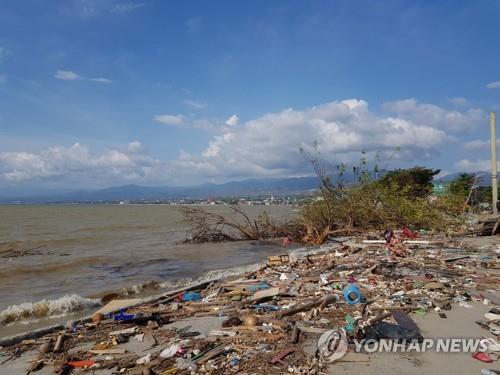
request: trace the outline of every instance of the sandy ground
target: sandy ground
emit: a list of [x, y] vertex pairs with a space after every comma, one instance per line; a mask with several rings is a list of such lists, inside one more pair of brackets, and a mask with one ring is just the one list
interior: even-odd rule
[[[351, 374], [362, 375], [375, 373], [388, 375], [403, 374], [418, 374], [435, 375], [480, 374], [482, 368], [487, 368], [500, 370], [499, 361], [491, 364], [484, 363], [472, 358], [470, 353], [437, 353], [433, 351], [427, 351], [423, 353], [378, 353], [370, 355], [370, 361], [365, 363], [337, 363], [329, 368], [329, 374]], [[449, 311], [445, 311], [448, 317], [444, 319], [434, 312], [429, 313], [425, 316], [411, 316], [420, 328], [424, 338], [471, 338], [494, 337], [487, 331], [474, 322], [481, 319], [491, 306], [486, 306], [479, 303], [473, 303], [471, 308], [467, 308], [456, 305]]]

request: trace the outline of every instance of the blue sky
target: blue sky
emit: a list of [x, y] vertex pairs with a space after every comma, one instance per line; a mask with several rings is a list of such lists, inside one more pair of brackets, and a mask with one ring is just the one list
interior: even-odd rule
[[390, 167], [428, 165], [450, 172], [488, 169], [488, 111], [500, 109], [500, 3], [496, 1], [216, 1], [135, 1], [103, 0], [30, 1], [5, 0], [0, 7], [0, 185], [19, 189], [100, 187], [125, 183], [181, 185], [257, 177], [305, 176], [311, 171], [298, 152], [300, 147], [308, 148], [317, 140], [324, 157], [333, 162], [356, 162], [361, 150], [381, 151], [388, 161], [397, 145], [402, 149], [391, 161]]

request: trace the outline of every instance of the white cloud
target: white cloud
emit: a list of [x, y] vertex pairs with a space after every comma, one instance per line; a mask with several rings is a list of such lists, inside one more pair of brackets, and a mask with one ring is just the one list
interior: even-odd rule
[[[160, 180], [164, 183], [184, 184], [256, 177], [279, 177], [311, 173], [311, 168], [300, 152], [301, 147], [311, 151], [311, 145], [316, 142], [324, 158], [334, 164], [339, 162], [356, 163], [359, 159], [361, 150], [367, 151], [369, 156], [380, 150], [386, 161], [398, 146], [402, 149], [394, 158], [394, 162], [404, 166], [405, 162], [414, 165], [435, 156], [438, 150], [454, 139], [449, 132], [464, 130], [464, 124], [474, 123], [478, 117], [478, 110], [457, 111], [411, 101], [391, 102], [385, 106], [393, 110], [389, 115], [372, 112], [365, 101], [352, 99], [330, 102], [301, 110], [289, 109], [263, 115], [235, 126], [229, 126], [222, 121], [216, 122], [201, 119], [188, 122], [192, 127], [209, 128], [218, 131], [199, 153], [181, 152], [175, 160], [161, 161], [148, 155], [139, 141], [131, 142], [122, 149], [115, 149], [93, 155], [84, 145], [76, 144], [70, 147], [54, 147], [38, 152], [0, 152], [0, 181], [64, 181], [80, 179], [110, 185], [128, 181], [143, 183]], [[173, 126], [187, 125], [188, 121], [183, 115], [159, 114], [153, 119], [160, 123]], [[464, 160], [458, 165], [469, 170], [483, 169], [485, 162]]]
[[[288, 109], [275, 113], [270, 113], [244, 123], [237, 127], [232, 126], [224, 128], [223, 133], [213, 137], [206, 148], [198, 155], [185, 153], [171, 164], [177, 173], [205, 180], [213, 178], [246, 178], [256, 176], [283, 176], [310, 172], [310, 167], [301, 155], [300, 147], [309, 148], [316, 140], [323, 156], [330, 160], [352, 162], [358, 160], [362, 149], [372, 153], [380, 150], [391, 155], [397, 146], [403, 148], [398, 157], [412, 162], [428, 158], [435, 154], [436, 148], [451, 140], [445, 129], [456, 124], [462, 125], [476, 119], [476, 112], [466, 112], [448, 111], [439, 107], [412, 102], [406, 103], [399, 103], [398, 114], [389, 116], [380, 116], [370, 111], [365, 100], [352, 100], [336, 101], [301, 110]], [[441, 122], [429, 116], [429, 108], [447, 122], [443, 127]], [[418, 114], [419, 110], [424, 110], [424, 115]]]
[[141, 142], [137, 141], [133, 141], [129, 143], [128, 144], [128, 150], [131, 152], [138, 152], [142, 150], [143, 148], [143, 146]]
[[[490, 171], [491, 169], [491, 161], [489, 160], [476, 159], [476, 160], [463, 159], [459, 161], [456, 164], [457, 169], [462, 172], [469, 172]], [[500, 166], [500, 159], [497, 163], [498, 166]]]
[[59, 70], [55, 73], [54, 78], [61, 80], [77, 80], [82, 78], [77, 74], [71, 71]]
[[487, 121], [486, 117], [482, 110], [478, 109], [469, 109], [463, 112], [456, 110], [447, 110], [432, 104], [420, 104], [414, 98], [386, 103], [383, 105], [384, 109], [390, 113], [396, 114], [400, 118], [405, 119], [419, 125], [429, 126], [438, 129], [445, 129], [454, 132], [460, 132], [473, 130], [479, 125]]
[[239, 120], [238, 116], [235, 114], [234, 114], [228, 118], [225, 123], [227, 125], [232, 127], [237, 125]]
[[491, 82], [486, 85], [487, 88], [490, 89], [500, 89], [500, 81], [493, 81], [495, 82]]
[[176, 126], [182, 126], [184, 123], [184, 116], [180, 115], [175, 115], [161, 114], [163, 115], [158, 115], [154, 116], [154, 120], [157, 122], [167, 125]]
[[[468, 142], [464, 143], [464, 148], [470, 151], [473, 151], [486, 150], [490, 149], [490, 140], [475, 140]], [[500, 144], [500, 139], [497, 139], [497, 144]]]
[[86, 80], [100, 83], [112, 83], [113, 81], [109, 79], [100, 77], [98, 78], [89, 78]]
[[112, 149], [100, 154], [92, 155], [88, 148], [77, 142], [69, 147], [54, 146], [39, 152], [0, 152], [0, 181], [12, 183], [31, 181], [46, 181], [60, 180], [69, 183], [76, 181], [86, 184], [91, 184], [97, 181], [106, 184], [135, 181], [145, 181], [154, 179], [156, 175], [164, 176], [164, 164], [143, 152], [141, 142], [135, 141], [130, 143], [125, 150]]
[[207, 107], [206, 103], [199, 102], [191, 100], [185, 100], [184, 102], [185, 104], [190, 106], [196, 109], [203, 109]]
[[89, 78], [83, 77], [72, 71], [60, 70], [59, 70], [54, 74], [54, 78], [61, 80], [70, 81], [80, 80], [87, 81], [102, 83], [110, 83], [113, 81], [112, 80], [105, 78], [100, 77], [96, 78]]
[[455, 97], [448, 100], [454, 105], [462, 107], [468, 104], [468, 103], [467, 99], [462, 97]]

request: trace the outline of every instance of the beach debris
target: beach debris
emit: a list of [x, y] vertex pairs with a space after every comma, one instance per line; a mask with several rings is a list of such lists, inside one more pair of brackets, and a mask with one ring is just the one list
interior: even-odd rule
[[232, 327], [241, 325], [243, 323], [241, 319], [239, 317], [235, 316], [234, 316], [232, 317], [231, 317], [222, 322], [221, 326], [224, 328]]
[[483, 352], [476, 352], [472, 354], [472, 358], [473, 358], [482, 362], [488, 363], [492, 363], [493, 361], [493, 359], [485, 353]]
[[263, 301], [279, 295], [280, 293], [280, 288], [278, 287], [274, 287], [268, 289], [260, 290], [254, 293], [252, 297], [253, 301], [260, 302], [258, 301]]
[[281, 363], [285, 365], [288, 365], [286, 364], [288, 363], [284, 362], [284, 358], [291, 354], [295, 352], [297, 350], [294, 348], [287, 348], [281, 351], [271, 359], [271, 364]]
[[90, 367], [96, 364], [96, 362], [92, 360], [81, 360], [77, 361], [69, 361], [64, 364], [73, 368], [83, 368]]
[[[220, 374], [247, 373], [280, 374], [285, 372], [320, 375], [326, 366], [340, 362], [367, 363], [370, 359], [369, 355], [350, 351], [354, 339], [389, 340], [408, 343], [423, 341], [423, 336], [413, 317], [431, 315], [447, 318], [445, 313], [458, 305], [472, 307], [475, 302], [490, 305], [488, 313], [478, 313], [478, 325], [494, 335], [500, 335], [500, 310], [496, 306], [500, 299], [494, 293], [500, 284], [500, 276], [491, 268], [482, 267], [486, 255], [462, 246], [459, 240], [403, 229], [402, 231], [386, 231], [385, 237], [380, 233], [336, 239], [329, 244], [299, 256], [281, 255], [267, 258], [266, 265], [242, 275], [203, 283], [183, 288], [143, 301], [136, 299], [113, 299], [87, 319], [79, 320], [40, 335], [32, 334], [20, 340], [0, 341], [6, 358], [17, 358], [24, 352], [35, 350], [39, 358], [29, 363], [33, 366], [53, 366], [58, 373], [68, 373], [74, 368], [96, 368], [131, 374], [215, 373]], [[485, 362], [496, 361], [500, 352], [500, 345], [495, 339], [485, 340], [486, 350], [474, 354], [472, 358]], [[487, 252], [488, 262], [498, 256], [494, 251]], [[316, 346], [314, 355], [305, 348], [311, 344]]]
[[57, 337], [53, 350], [53, 352], [58, 352], [62, 349], [65, 337], [65, 334], [61, 334]]
[[258, 317], [252, 314], [248, 314], [250, 315], [246, 315], [243, 319], [244, 325], [248, 327], [253, 327], [258, 325], [259, 324], [259, 320]]
[[40, 353], [45, 354], [49, 352], [50, 350], [50, 343], [48, 342], [43, 342], [39, 347], [39, 349]]
[[187, 293], [182, 293], [178, 295], [178, 300], [186, 302], [187, 301], [198, 301], [202, 300], [202, 297], [200, 293], [196, 292], [185, 292]]
[[280, 266], [286, 264], [290, 261], [290, 258], [288, 254], [283, 254], [285, 255], [271, 256], [267, 257], [266, 264], [270, 267], [276, 266]]
[[105, 319], [105, 318], [104, 314], [100, 313], [95, 313], [92, 317], [92, 321], [95, 323], [97, 323]]
[[348, 284], [343, 291], [343, 294], [346, 301], [349, 305], [353, 305], [358, 303], [361, 301], [362, 297], [361, 292], [357, 286], [358, 285], [352, 284]]
[[178, 344], [174, 344], [170, 346], [162, 351], [161, 352], [159, 355], [161, 358], [170, 358], [177, 354], [181, 348]]

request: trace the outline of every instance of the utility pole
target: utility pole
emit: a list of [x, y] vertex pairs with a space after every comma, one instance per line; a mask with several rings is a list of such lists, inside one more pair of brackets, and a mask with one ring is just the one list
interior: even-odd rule
[[493, 214], [498, 214], [497, 204], [498, 196], [497, 173], [498, 173], [497, 168], [496, 143], [496, 112], [490, 112], [490, 127], [491, 149], [491, 162], [492, 192], [492, 196]]

